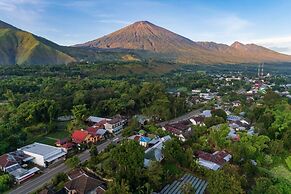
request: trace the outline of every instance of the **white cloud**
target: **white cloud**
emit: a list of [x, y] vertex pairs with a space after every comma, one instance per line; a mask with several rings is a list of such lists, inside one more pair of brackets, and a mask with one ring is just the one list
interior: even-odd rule
[[272, 37], [260, 39], [256, 39], [250, 41], [254, 43], [270, 44], [278, 44], [287, 43], [291, 43], [291, 36], [285, 36], [281, 37]]
[[275, 36], [277, 37], [271, 37], [258, 39], [254, 39], [243, 41], [245, 43], [253, 43], [261, 45], [267, 47], [276, 51], [288, 54], [291, 54], [291, 36], [283, 36], [279, 37]]
[[32, 22], [40, 17], [40, 13], [42, 12], [42, 8], [43, 4], [42, 0], [0, 0], [0, 10], [4, 16], [9, 19], [19, 23], [21, 22], [32, 23]]

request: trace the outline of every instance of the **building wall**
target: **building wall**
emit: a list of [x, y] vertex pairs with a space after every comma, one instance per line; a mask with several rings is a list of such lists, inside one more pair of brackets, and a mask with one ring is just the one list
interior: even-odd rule
[[44, 157], [40, 155], [26, 151], [24, 150], [23, 152], [28, 155], [33, 157], [35, 158], [31, 161], [34, 163], [40, 166], [45, 167], [46, 167], [45, 160], [44, 162]]
[[107, 123], [104, 125], [106, 130], [110, 132], [111, 133], [116, 133], [120, 131], [123, 127], [123, 125], [121, 122], [118, 124], [113, 125], [108, 123]]

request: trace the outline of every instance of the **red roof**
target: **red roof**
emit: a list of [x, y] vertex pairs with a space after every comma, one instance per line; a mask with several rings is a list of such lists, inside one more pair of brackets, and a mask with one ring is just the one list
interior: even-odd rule
[[164, 126], [165, 129], [170, 132], [174, 134], [178, 135], [182, 134], [182, 131], [176, 128], [171, 125], [168, 125]]
[[78, 144], [84, 142], [86, 138], [89, 134], [88, 135], [88, 131], [79, 130], [75, 130], [77, 131], [74, 131], [71, 137], [72, 137], [73, 142], [78, 143]]
[[136, 135], [134, 138], [134, 140], [138, 142], [140, 140], [141, 136], [140, 135]]
[[58, 139], [55, 144], [59, 144], [62, 145], [67, 143], [68, 141], [68, 139], [66, 138], [62, 139]]
[[94, 124], [93, 127], [104, 127], [104, 124], [108, 123], [107, 122], [107, 120], [105, 119], [103, 120], [102, 120]]
[[107, 122], [108, 123], [113, 125], [119, 123], [123, 121], [123, 119], [117, 117], [115, 118], [114, 118]]
[[17, 162], [11, 157], [7, 154], [3, 154], [5, 155], [0, 156], [0, 167], [5, 168], [6, 168], [15, 164], [17, 164]]
[[98, 129], [99, 128], [94, 127], [90, 127], [85, 130], [88, 131], [88, 133], [92, 135], [96, 135], [96, 133]]
[[217, 164], [222, 165], [227, 162], [225, 161], [227, 160], [222, 159], [226, 156], [222, 157], [218, 154], [216, 154], [214, 155], [206, 152], [200, 151], [197, 152], [199, 158], [204, 159], [202, 160], [210, 161]]
[[67, 149], [71, 149], [74, 145], [72, 142], [68, 142], [60, 146], [63, 148]]
[[231, 139], [234, 141], [240, 141], [240, 135], [238, 133], [236, 136]]
[[224, 158], [228, 155], [230, 154], [225, 151], [220, 151], [212, 154], [215, 155], [217, 157]]

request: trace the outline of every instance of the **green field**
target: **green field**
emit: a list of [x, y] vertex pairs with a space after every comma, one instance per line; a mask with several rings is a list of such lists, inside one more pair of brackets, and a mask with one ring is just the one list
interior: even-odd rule
[[70, 136], [69, 132], [68, 132], [64, 130], [61, 131], [53, 132], [46, 135], [36, 140], [36, 142], [42, 143], [50, 145], [54, 145], [57, 140], [60, 139], [66, 138]]

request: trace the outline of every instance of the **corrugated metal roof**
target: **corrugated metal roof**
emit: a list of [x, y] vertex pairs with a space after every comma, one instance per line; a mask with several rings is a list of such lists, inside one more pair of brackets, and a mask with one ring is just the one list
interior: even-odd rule
[[174, 181], [172, 184], [168, 185], [167, 185], [158, 193], [161, 194], [182, 194], [182, 188], [185, 184], [189, 183], [195, 188], [196, 194], [203, 194], [206, 188], [208, 183], [207, 182], [203, 180], [193, 176], [189, 174], [185, 174], [183, 177], [178, 180]]

